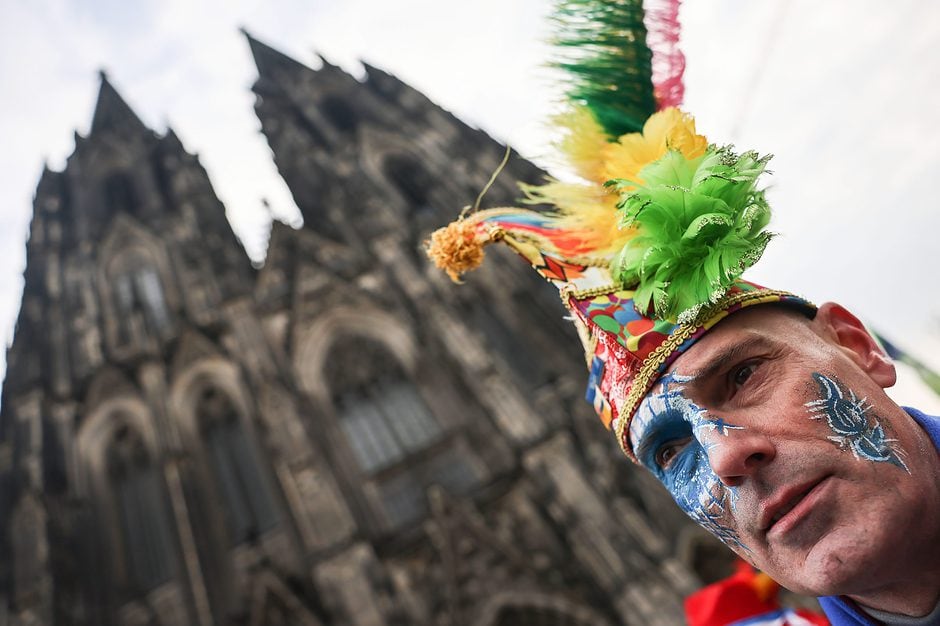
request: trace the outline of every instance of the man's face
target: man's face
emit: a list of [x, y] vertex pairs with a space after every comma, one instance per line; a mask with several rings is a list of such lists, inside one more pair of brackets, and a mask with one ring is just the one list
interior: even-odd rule
[[909, 470], [907, 452], [897, 439], [896, 425], [907, 416], [883, 394], [882, 385], [893, 383], [893, 373], [855, 354], [826, 324], [829, 310], [812, 322], [776, 307], [761, 306], [732, 315], [681, 356], [648, 395], [630, 426], [631, 441], [638, 459], [659, 478], [686, 513], [740, 554], [786, 586], [797, 591], [816, 594], [857, 593], [870, 582], [873, 567], [890, 577], [890, 551], [904, 550], [903, 536], [917, 527], [918, 487]]

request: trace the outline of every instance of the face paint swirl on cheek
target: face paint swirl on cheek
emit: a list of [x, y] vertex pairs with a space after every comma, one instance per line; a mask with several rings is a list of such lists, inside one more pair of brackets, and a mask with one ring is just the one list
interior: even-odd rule
[[872, 407], [865, 398], [859, 399], [852, 389], [843, 390], [843, 386], [837, 381], [815, 371], [812, 376], [818, 387], [821, 398], [805, 403], [811, 418], [817, 420], [825, 418], [834, 435], [827, 437], [843, 450], [850, 449], [856, 459], [890, 463], [911, 473], [901, 458], [902, 451], [896, 444], [896, 440], [887, 438], [877, 416], [870, 413]]
[[[660, 392], [649, 394], [640, 407], [631, 425], [631, 439], [635, 442], [640, 461], [658, 477], [684, 512], [700, 525], [731, 547], [746, 549], [738, 534], [728, 523], [736, 497], [735, 488], [724, 485], [709, 464], [708, 451], [721, 444], [711, 440], [715, 435], [727, 436], [729, 431], [742, 428], [725, 422], [722, 418], [713, 418], [683, 394], [683, 384], [691, 381], [692, 377], [668, 374], [660, 378]], [[688, 443], [681, 447], [664, 469], [656, 461], [657, 450], [666, 443], [688, 439]]]

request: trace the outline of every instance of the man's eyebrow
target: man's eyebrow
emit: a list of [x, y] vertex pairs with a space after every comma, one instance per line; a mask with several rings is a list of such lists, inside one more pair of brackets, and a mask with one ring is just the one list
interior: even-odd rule
[[752, 336], [743, 340], [719, 349], [710, 359], [708, 364], [692, 374], [692, 379], [687, 385], [695, 387], [697, 383], [706, 383], [730, 364], [734, 363], [751, 354], [756, 350], [770, 348], [772, 343], [762, 336]]

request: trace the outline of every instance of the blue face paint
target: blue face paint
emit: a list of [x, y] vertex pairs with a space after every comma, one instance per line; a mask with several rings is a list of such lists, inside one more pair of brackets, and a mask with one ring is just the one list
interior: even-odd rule
[[[736, 496], [734, 488], [724, 485], [711, 468], [708, 458], [708, 451], [717, 445], [714, 435], [727, 436], [728, 432], [742, 427], [729, 424], [722, 419], [708, 417], [705, 410], [694, 403], [683, 394], [683, 384], [691, 381], [692, 377], [668, 374], [661, 378], [659, 392], [649, 394], [640, 406], [630, 426], [631, 440], [636, 442], [635, 447], [638, 459], [658, 477], [683, 511], [699, 524], [731, 547], [746, 549], [735, 530], [727, 525], [728, 512], [733, 509]], [[659, 466], [656, 460], [657, 452], [662, 446], [685, 438], [689, 441], [679, 449], [665, 468]]]
[[821, 398], [805, 403], [812, 419], [826, 419], [829, 426], [835, 434], [827, 438], [838, 444], [841, 449], [850, 449], [856, 458], [875, 462], [887, 462], [910, 472], [901, 458], [901, 451], [896, 445], [896, 440], [887, 438], [877, 416], [869, 414], [871, 407], [866, 398], [859, 399], [852, 389], [844, 390], [837, 381], [815, 371], [812, 376], [819, 388]]

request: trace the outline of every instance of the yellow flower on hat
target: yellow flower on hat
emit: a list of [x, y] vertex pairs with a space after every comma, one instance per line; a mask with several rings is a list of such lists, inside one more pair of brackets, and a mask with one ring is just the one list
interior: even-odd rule
[[611, 179], [640, 181], [639, 172], [645, 166], [663, 157], [669, 149], [678, 150], [687, 160], [703, 155], [708, 143], [704, 136], [697, 134], [693, 117], [672, 106], [655, 113], [645, 123], [642, 132], [623, 134], [614, 143], [609, 140], [591, 112], [585, 107], [576, 107], [557, 119], [564, 128], [564, 135], [558, 146], [568, 163], [585, 183], [567, 183], [551, 179], [541, 186], [521, 185], [528, 203], [553, 205], [558, 213], [561, 227], [577, 234], [583, 249], [569, 251], [574, 254], [586, 254], [589, 250], [592, 256], [605, 258], [617, 253], [636, 232], [631, 228], [623, 229], [617, 210], [618, 194], [603, 186]]
[[655, 113], [645, 122], [642, 133], [629, 133], [606, 145], [603, 161], [602, 178], [595, 181], [602, 184], [613, 179], [624, 179], [642, 182], [639, 176], [640, 170], [647, 165], [663, 157], [668, 149], [677, 150], [688, 160], [701, 156], [707, 147], [708, 143], [705, 137], [696, 133], [694, 117], [674, 107], [671, 107]]

